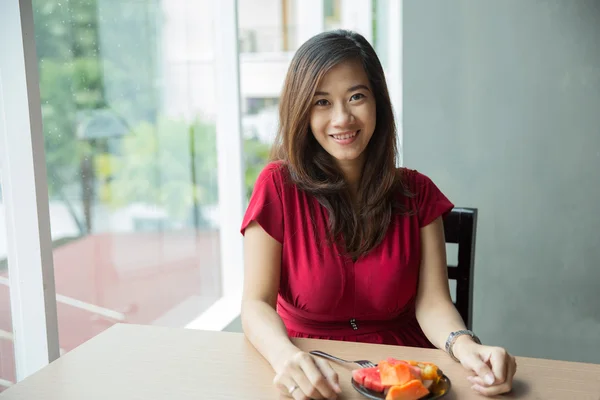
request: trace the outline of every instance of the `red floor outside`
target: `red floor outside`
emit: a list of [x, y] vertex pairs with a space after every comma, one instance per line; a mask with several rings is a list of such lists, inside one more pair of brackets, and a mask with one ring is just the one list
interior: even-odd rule
[[[220, 280], [218, 232], [203, 232], [187, 231], [179, 232], [111, 234], [90, 235], [54, 249], [54, 265], [58, 313], [60, 349], [68, 352], [119, 321], [90, 310], [97, 306], [123, 314], [125, 323], [183, 326], [202, 312], [220, 296]], [[0, 339], [0, 379], [15, 382], [15, 369], [11, 340]], [[11, 332], [10, 309], [8, 286], [0, 284], [0, 331]], [[7, 276], [5, 271], [0, 276]], [[0, 385], [0, 393], [4, 387]]]

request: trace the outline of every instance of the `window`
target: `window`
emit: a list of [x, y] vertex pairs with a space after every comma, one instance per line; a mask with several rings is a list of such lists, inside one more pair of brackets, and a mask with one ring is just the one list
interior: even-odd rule
[[[240, 88], [242, 103], [242, 117], [243, 149], [245, 168], [245, 182], [246, 200], [250, 197], [255, 180], [267, 161], [271, 145], [277, 130], [277, 116], [280, 91], [292, 54], [287, 51], [291, 46], [289, 33], [292, 28], [292, 7], [296, 5], [291, 0], [238, 0], [238, 27], [240, 43], [239, 55], [240, 69]], [[245, 45], [249, 32], [253, 32], [253, 51], [249, 52]]]
[[325, 29], [329, 30], [341, 28], [341, 0], [323, 0], [324, 8]]
[[10, 303], [10, 296], [8, 282], [7, 237], [4, 205], [2, 197], [2, 183], [0, 177], [0, 393], [6, 389], [16, 381], [12, 327]]
[[171, 1], [166, 2], [99, 0], [35, 0], [33, 4], [47, 166], [60, 344], [61, 352], [67, 352], [118, 322], [185, 327], [221, 297], [218, 182], [212, 5], [210, 1]]

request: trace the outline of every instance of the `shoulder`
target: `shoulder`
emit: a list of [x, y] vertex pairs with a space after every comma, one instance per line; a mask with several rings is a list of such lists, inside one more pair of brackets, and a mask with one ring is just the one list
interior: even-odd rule
[[255, 182], [253, 192], [258, 193], [265, 191], [276, 192], [281, 199], [288, 196], [284, 194], [296, 189], [292, 182], [287, 164], [283, 161], [273, 161], [266, 164], [259, 174]]
[[405, 190], [409, 192], [417, 212], [420, 226], [426, 226], [437, 217], [447, 215], [452, 209], [454, 205], [428, 176], [414, 169], [400, 168], [397, 170], [400, 175], [400, 180]]
[[270, 178], [274, 176], [279, 176], [284, 174], [287, 169], [285, 162], [281, 161], [271, 161], [266, 164], [259, 175], [259, 177], [268, 177]]
[[258, 186], [270, 183], [274, 183], [279, 186], [285, 181], [286, 181], [289, 174], [286, 164], [282, 161], [273, 161], [266, 164], [259, 174], [256, 181], [256, 186]]
[[404, 167], [401, 167], [396, 170], [400, 181], [405, 188], [414, 193], [416, 193], [423, 189], [423, 186], [433, 183], [431, 179], [426, 175], [422, 173], [417, 170]]

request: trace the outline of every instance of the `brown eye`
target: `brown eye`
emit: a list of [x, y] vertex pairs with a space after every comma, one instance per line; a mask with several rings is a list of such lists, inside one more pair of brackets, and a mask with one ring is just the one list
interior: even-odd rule
[[325, 106], [329, 104], [329, 102], [328, 101], [324, 99], [322, 99], [318, 100], [315, 104], [315, 105], [320, 106]]
[[351, 101], [355, 101], [359, 100], [363, 98], [365, 98], [365, 96], [363, 94], [359, 93], [355, 94], [350, 98]]

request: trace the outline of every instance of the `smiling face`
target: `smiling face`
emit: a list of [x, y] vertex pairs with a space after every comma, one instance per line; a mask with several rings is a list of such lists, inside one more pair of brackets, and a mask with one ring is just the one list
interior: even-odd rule
[[324, 76], [315, 92], [310, 113], [310, 128], [315, 138], [325, 151], [333, 157], [342, 169], [361, 167], [364, 160], [364, 152], [374, 132], [376, 123], [376, 101], [366, 73], [361, 63], [353, 60], [343, 62], [330, 69]]

